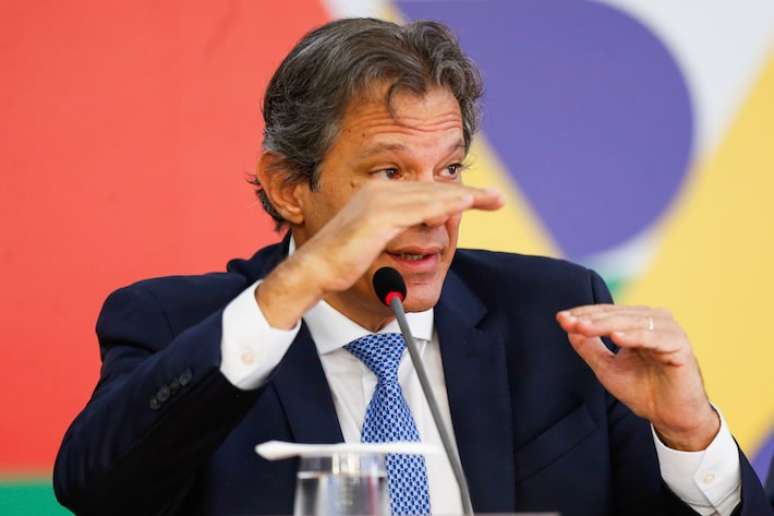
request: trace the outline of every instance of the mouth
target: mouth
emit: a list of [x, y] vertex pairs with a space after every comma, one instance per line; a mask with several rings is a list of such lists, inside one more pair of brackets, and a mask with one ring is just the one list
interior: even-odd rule
[[385, 253], [398, 265], [398, 269], [410, 273], [427, 273], [434, 272], [440, 260], [441, 250], [436, 248], [430, 248], [426, 249], [418, 248], [405, 248], [392, 251], [388, 250]]
[[432, 254], [414, 253], [390, 253], [393, 257], [400, 260], [411, 261], [420, 261], [428, 258]]

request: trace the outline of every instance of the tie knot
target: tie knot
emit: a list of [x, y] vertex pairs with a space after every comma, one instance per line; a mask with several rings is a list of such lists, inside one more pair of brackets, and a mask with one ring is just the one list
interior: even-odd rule
[[379, 382], [397, 382], [397, 372], [405, 345], [404, 339], [400, 333], [370, 334], [355, 340], [344, 346], [346, 350], [362, 361], [377, 377]]

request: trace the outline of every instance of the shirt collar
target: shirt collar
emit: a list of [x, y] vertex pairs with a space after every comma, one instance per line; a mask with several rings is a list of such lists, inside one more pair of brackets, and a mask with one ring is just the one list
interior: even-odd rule
[[[361, 337], [374, 333], [359, 325], [334, 308], [323, 300], [321, 300], [304, 314], [303, 318], [320, 354], [330, 353]], [[413, 337], [430, 341], [432, 337], [434, 318], [434, 313], [432, 308], [425, 311], [405, 314]], [[397, 320], [393, 320], [376, 333], [401, 333]], [[291, 237], [289, 245], [288, 255], [294, 254], [295, 246], [295, 240]]]

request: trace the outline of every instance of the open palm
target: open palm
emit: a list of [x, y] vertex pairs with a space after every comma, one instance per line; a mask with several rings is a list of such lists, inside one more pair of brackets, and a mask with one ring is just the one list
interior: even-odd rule
[[[719, 430], [719, 420], [707, 399], [698, 365], [686, 334], [668, 311], [646, 307], [631, 307], [601, 304], [578, 307], [557, 314], [557, 321], [567, 333], [571, 345], [589, 366], [606, 389], [635, 413], [651, 422], [662, 437], [681, 449], [704, 448]], [[602, 341], [603, 336], [609, 338], [621, 349], [616, 353], [612, 352]]]

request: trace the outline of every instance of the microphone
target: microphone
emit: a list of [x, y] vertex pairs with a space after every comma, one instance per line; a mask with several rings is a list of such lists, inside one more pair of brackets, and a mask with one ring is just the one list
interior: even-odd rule
[[406, 296], [407, 290], [406, 285], [401, 275], [396, 269], [389, 267], [382, 267], [374, 275], [372, 281], [373, 287], [380, 301], [392, 309], [395, 315], [404, 338], [413, 365], [416, 372], [425, 398], [429, 407], [443, 445], [444, 451], [451, 466], [460, 491], [464, 514], [472, 516], [473, 512], [468, 485], [460, 462], [454, 452], [450, 435], [442, 420], [436, 399], [432, 391], [423, 363], [407, 322], [402, 302]]

